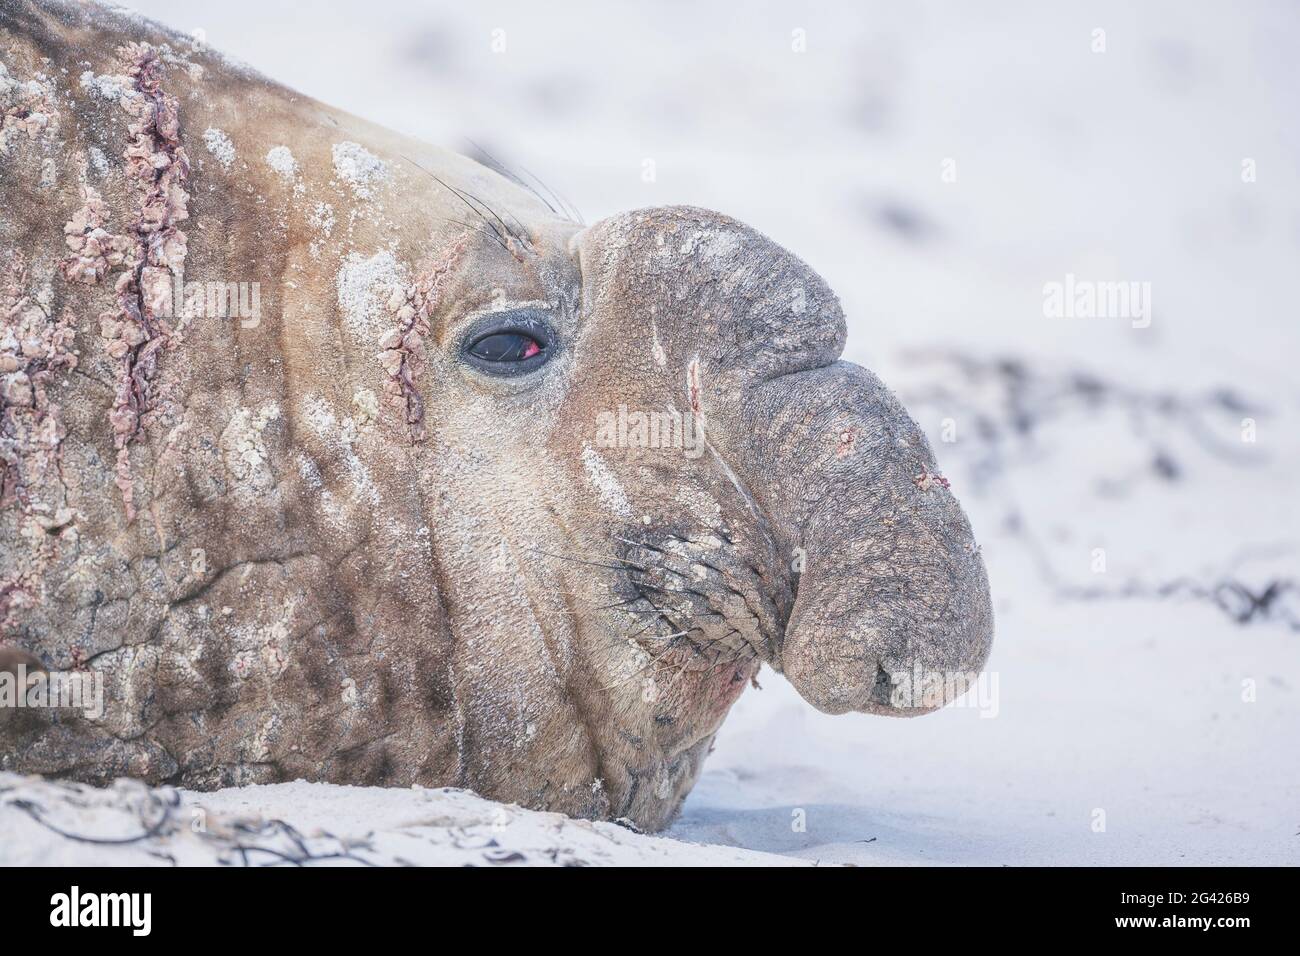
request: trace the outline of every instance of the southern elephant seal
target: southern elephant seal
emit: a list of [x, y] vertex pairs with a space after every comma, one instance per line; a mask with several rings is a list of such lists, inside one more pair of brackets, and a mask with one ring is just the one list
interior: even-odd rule
[[824, 712], [924, 713], [961, 692], [961, 680], [921, 697], [912, 676], [972, 674], [987, 658], [993, 627], [986, 577], [970, 528], [917, 427], [870, 371], [839, 361], [846, 325], [835, 296], [807, 265], [740, 222], [697, 208], [661, 208], [621, 214], [584, 228], [496, 170], [376, 128], [242, 69], [154, 24], [89, 4], [0, 0], [0, 357], [3, 394], [0, 643], [55, 670], [103, 681], [103, 716], [56, 715], [0, 734], [0, 768], [105, 781], [121, 774], [203, 788], [300, 778], [358, 784], [464, 786], [498, 800], [661, 828], [678, 810], [729, 707], [766, 661]]

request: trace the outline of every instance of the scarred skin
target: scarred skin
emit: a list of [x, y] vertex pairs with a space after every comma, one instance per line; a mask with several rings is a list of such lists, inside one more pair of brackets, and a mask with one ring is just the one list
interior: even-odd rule
[[[465, 786], [494, 799], [659, 829], [676, 815], [729, 708], [765, 661], [828, 713], [923, 714], [952, 697], [900, 700], [897, 674], [978, 672], [993, 639], [987, 580], [967, 522], [914, 422], [869, 371], [838, 361], [846, 330], [837, 299], [809, 267], [745, 225], [705, 209], [665, 208], [621, 214], [586, 228], [559, 215], [529, 190], [471, 160], [402, 138], [283, 88], [150, 23], [82, 4], [0, 1], [0, 280], [0, 668], [21, 661], [102, 675], [106, 710], [98, 720], [60, 710], [0, 724], [0, 768], [102, 781], [124, 775], [200, 788], [300, 779], [389, 786]], [[549, 361], [525, 375], [497, 376], [467, 361], [465, 347], [486, 322], [527, 309], [552, 331]], [[703, 423], [703, 448], [607, 447], [599, 422], [621, 408], [680, 413]], [[261, 320], [171, 313], [168, 294], [183, 270], [184, 283], [258, 283]]]

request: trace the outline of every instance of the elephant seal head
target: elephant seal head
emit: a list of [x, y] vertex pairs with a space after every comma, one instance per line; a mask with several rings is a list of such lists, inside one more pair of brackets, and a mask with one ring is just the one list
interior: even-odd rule
[[3, 5], [10, 75], [98, 52], [78, 87], [50, 92], [58, 120], [12, 143], [0, 231], [10, 249], [8, 322], [78, 346], [75, 364], [14, 350], [9, 365], [7, 488], [0, 560], [2, 639], [38, 654], [50, 666], [101, 669], [109, 685], [104, 719], [0, 743], [0, 767], [105, 778], [120, 773], [202, 787], [306, 777], [348, 783], [468, 786], [492, 798], [660, 828], [677, 812], [729, 707], [766, 662], [821, 711], [911, 715], [941, 707], [983, 666], [993, 634], [987, 580], [970, 528], [918, 427], [872, 373], [841, 360], [846, 324], [836, 297], [808, 265], [749, 227], [718, 213], [681, 206], [624, 213], [585, 227], [498, 171], [384, 131], [277, 86], [153, 26], [75, 4]]

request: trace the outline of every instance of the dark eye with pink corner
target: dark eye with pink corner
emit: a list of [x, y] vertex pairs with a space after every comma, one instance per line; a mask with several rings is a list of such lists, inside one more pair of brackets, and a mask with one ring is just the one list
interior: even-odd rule
[[528, 310], [489, 316], [476, 322], [466, 337], [463, 352], [465, 360], [474, 367], [489, 374], [503, 376], [521, 375], [534, 370], [547, 362], [555, 350], [556, 340], [550, 325], [539, 312]]

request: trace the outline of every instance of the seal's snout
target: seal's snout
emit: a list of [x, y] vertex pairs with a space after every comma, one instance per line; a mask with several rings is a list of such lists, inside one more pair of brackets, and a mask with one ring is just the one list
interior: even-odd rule
[[940, 473], [924, 436], [892, 394], [867, 369], [838, 361], [756, 383], [746, 391], [737, 416], [753, 437], [738, 448], [742, 471], [794, 557], [796, 598], [773, 663], [815, 707], [832, 714], [854, 711], [906, 716], [932, 711], [958, 696], [975, 681], [990, 651], [993, 629], [987, 578], [971, 529], [947, 481]]
[[705, 420], [710, 459], [743, 486], [787, 561], [795, 598], [783, 635], [766, 653], [806, 699], [823, 711], [910, 715], [928, 712], [959, 696], [976, 678], [991, 648], [993, 625], [987, 578], [971, 528], [918, 427], [887, 388], [869, 371], [841, 360], [846, 325], [837, 299], [813, 269], [756, 231], [717, 213], [674, 207], [628, 214], [592, 227], [583, 262], [597, 302], [655, 317], [673, 351], [664, 363], [673, 374], [684, 368], [685, 397]]
[[946, 479], [939, 473], [925, 438], [894, 397], [872, 374], [857, 366], [840, 362], [763, 385], [750, 396], [749, 417], [776, 416], [792, 402], [802, 411], [785, 413], [782, 433], [766, 432], [760, 440], [760, 457], [780, 457], [801, 481], [802, 495], [768, 496], [768, 505], [791, 535], [802, 561], [795, 600], [776, 665], [808, 701], [829, 714], [856, 711], [905, 716], [930, 712], [962, 694], [977, 678], [991, 647], [993, 628], [987, 578], [969, 525]]

